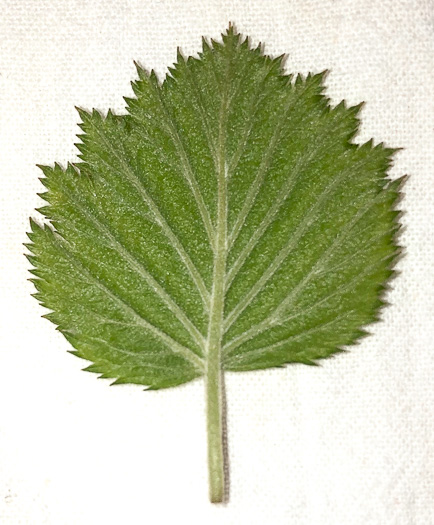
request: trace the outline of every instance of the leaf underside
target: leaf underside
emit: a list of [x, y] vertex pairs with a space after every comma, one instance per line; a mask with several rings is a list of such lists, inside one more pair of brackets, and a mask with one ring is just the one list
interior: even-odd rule
[[128, 114], [120, 116], [78, 109], [82, 121], [79, 147], [81, 161], [66, 168], [42, 166], [45, 207], [38, 209], [50, 223], [40, 226], [32, 219], [29, 248], [37, 300], [51, 311], [46, 315], [70, 341], [76, 355], [92, 362], [86, 369], [118, 383], [138, 383], [155, 389], [174, 386], [202, 376], [206, 367], [206, 348], [215, 261], [219, 156], [224, 151], [227, 244], [222, 351], [222, 365], [225, 370], [240, 371], [277, 367], [294, 362], [309, 364], [343, 350], [364, 335], [363, 326], [377, 320], [383, 293], [397, 255], [396, 234], [399, 228], [395, 206], [402, 180], [390, 181], [386, 176], [395, 150], [370, 142], [360, 145], [351, 142], [359, 127], [359, 106], [347, 107], [343, 102], [332, 108], [323, 93], [324, 74], [291, 77], [283, 73], [282, 57], [272, 59], [240, 37], [231, 26], [221, 42], [204, 42], [199, 58], [179, 58], [161, 85], [154, 73], [137, 66], [139, 79], [132, 84], [135, 97], [126, 99]]

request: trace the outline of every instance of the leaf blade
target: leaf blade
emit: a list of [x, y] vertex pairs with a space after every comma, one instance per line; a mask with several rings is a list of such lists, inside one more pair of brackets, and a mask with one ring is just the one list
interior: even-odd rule
[[[386, 177], [394, 151], [381, 145], [355, 145], [352, 140], [359, 126], [359, 105], [348, 109], [344, 103], [332, 108], [323, 93], [324, 73], [294, 78], [284, 74], [281, 57], [273, 59], [263, 54], [261, 47], [253, 48], [230, 27], [222, 42], [204, 43], [199, 58], [184, 58], [178, 49], [177, 62], [161, 85], [153, 71], [149, 74], [137, 64], [138, 80], [132, 84], [136, 98], [127, 99], [127, 116], [80, 112], [84, 134], [79, 136], [82, 162], [77, 164], [77, 180], [72, 184], [69, 166], [53, 183], [53, 176], [45, 181], [47, 206], [41, 209], [81, 263], [90, 265], [99, 283], [110, 276], [97, 271], [92, 255], [104, 261], [113, 258], [112, 276], [122, 284], [122, 294], [141, 310], [138, 316], [170, 338], [164, 340], [202, 373], [207, 364], [218, 252], [224, 250], [224, 269], [218, 272], [225, 280], [222, 352], [224, 369], [239, 370], [297, 362], [314, 363], [316, 358], [336, 352], [359, 337], [361, 327], [373, 321], [383, 287], [392, 275], [390, 267], [397, 255], [396, 234], [398, 230], [395, 207], [400, 190]], [[112, 327], [133, 328], [135, 324], [83, 303], [82, 307], [93, 320]], [[39, 280], [54, 278], [37, 257], [31, 260]], [[111, 341], [106, 331], [107, 349], [122, 348], [123, 341]], [[342, 340], [331, 338], [333, 322], [342, 329]], [[95, 342], [102, 338], [91, 330], [81, 336]], [[145, 290], [144, 282], [149, 289], [141, 300], [131, 287]], [[43, 285], [37, 296], [46, 304]], [[219, 227], [225, 238], [218, 249]], [[299, 349], [294, 342], [303, 340], [306, 348]], [[326, 309], [336, 309], [329, 320]], [[123, 371], [119, 383], [129, 380]], [[326, 343], [312, 336], [319, 332]], [[109, 378], [111, 372], [105, 367], [103, 374]], [[361, 294], [359, 280], [367, 290]], [[135, 234], [140, 242], [130, 242]], [[109, 210], [110, 198], [115, 209]], [[88, 252], [83, 247], [94, 244]]]

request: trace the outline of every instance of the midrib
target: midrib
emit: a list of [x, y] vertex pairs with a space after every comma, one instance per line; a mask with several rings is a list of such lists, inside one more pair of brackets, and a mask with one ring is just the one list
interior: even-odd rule
[[221, 354], [222, 356], [223, 317], [224, 313], [227, 246], [227, 180], [226, 143], [226, 121], [228, 109], [228, 82], [226, 81], [223, 90], [219, 122], [217, 158], [218, 163], [217, 176], [217, 217], [215, 250], [213, 276], [213, 285], [211, 297], [208, 333], [206, 345], [206, 369], [205, 373], [206, 387], [208, 446], [208, 456], [210, 491], [210, 498], [212, 502], [221, 502], [224, 498], [224, 465], [223, 442], [223, 415], [222, 410], [223, 400]]

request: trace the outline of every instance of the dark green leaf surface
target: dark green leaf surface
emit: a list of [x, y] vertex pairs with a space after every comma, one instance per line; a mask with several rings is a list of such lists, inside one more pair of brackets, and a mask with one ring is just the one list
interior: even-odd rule
[[82, 132], [79, 145], [81, 162], [66, 168], [42, 166], [46, 205], [40, 210], [50, 223], [42, 227], [33, 222], [29, 248], [38, 300], [52, 312], [45, 315], [58, 326], [79, 356], [93, 363], [86, 369], [121, 383], [139, 383], [154, 389], [178, 385], [204, 375], [213, 343], [218, 350], [220, 368], [238, 371], [280, 366], [294, 362], [312, 364], [355, 342], [364, 333], [362, 327], [377, 319], [382, 293], [398, 251], [394, 239], [398, 228], [395, 207], [401, 181], [389, 181], [386, 176], [394, 150], [373, 143], [353, 144], [360, 106], [347, 107], [343, 102], [332, 108], [323, 93], [324, 74], [291, 77], [282, 72], [282, 57], [271, 59], [230, 28], [221, 42], [204, 43], [199, 59], [178, 57], [177, 63], [161, 85], [155, 76], [138, 67], [138, 80], [133, 83], [135, 98], [127, 98], [128, 114], [121, 116], [79, 110]]

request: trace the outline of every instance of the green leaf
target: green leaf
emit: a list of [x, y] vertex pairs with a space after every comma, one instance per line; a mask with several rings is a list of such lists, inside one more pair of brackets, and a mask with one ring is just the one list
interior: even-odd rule
[[51, 311], [46, 315], [68, 339], [76, 355], [93, 363], [85, 369], [120, 383], [138, 383], [153, 389], [172, 387], [205, 375], [206, 383], [211, 501], [223, 500], [222, 370], [245, 371], [297, 363], [314, 364], [356, 342], [365, 333], [362, 327], [378, 319], [383, 293], [398, 252], [395, 239], [399, 226], [395, 206], [402, 180], [389, 181], [386, 174], [395, 150], [370, 141], [361, 145], [351, 142], [358, 129], [360, 105], [348, 108], [344, 102], [332, 107], [323, 93], [324, 73], [292, 76], [283, 74], [283, 57], [271, 59], [229, 27], [221, 42], [204, 42], [199, 58], [185, 58], [178, 52], [177, 62], [161, 85], [154, 73], [137, 66], [138, 78], [132, 85], [136, 97], [126, 99], [128, 114], [120, 116], [79, 109], [82, 132], [78, 146], [81, 162], [65, 168], [42, 166], [46, 205], [39, 210], [50, 222], [41, 227], [32, 220], [29, 247], [37, 299]]

